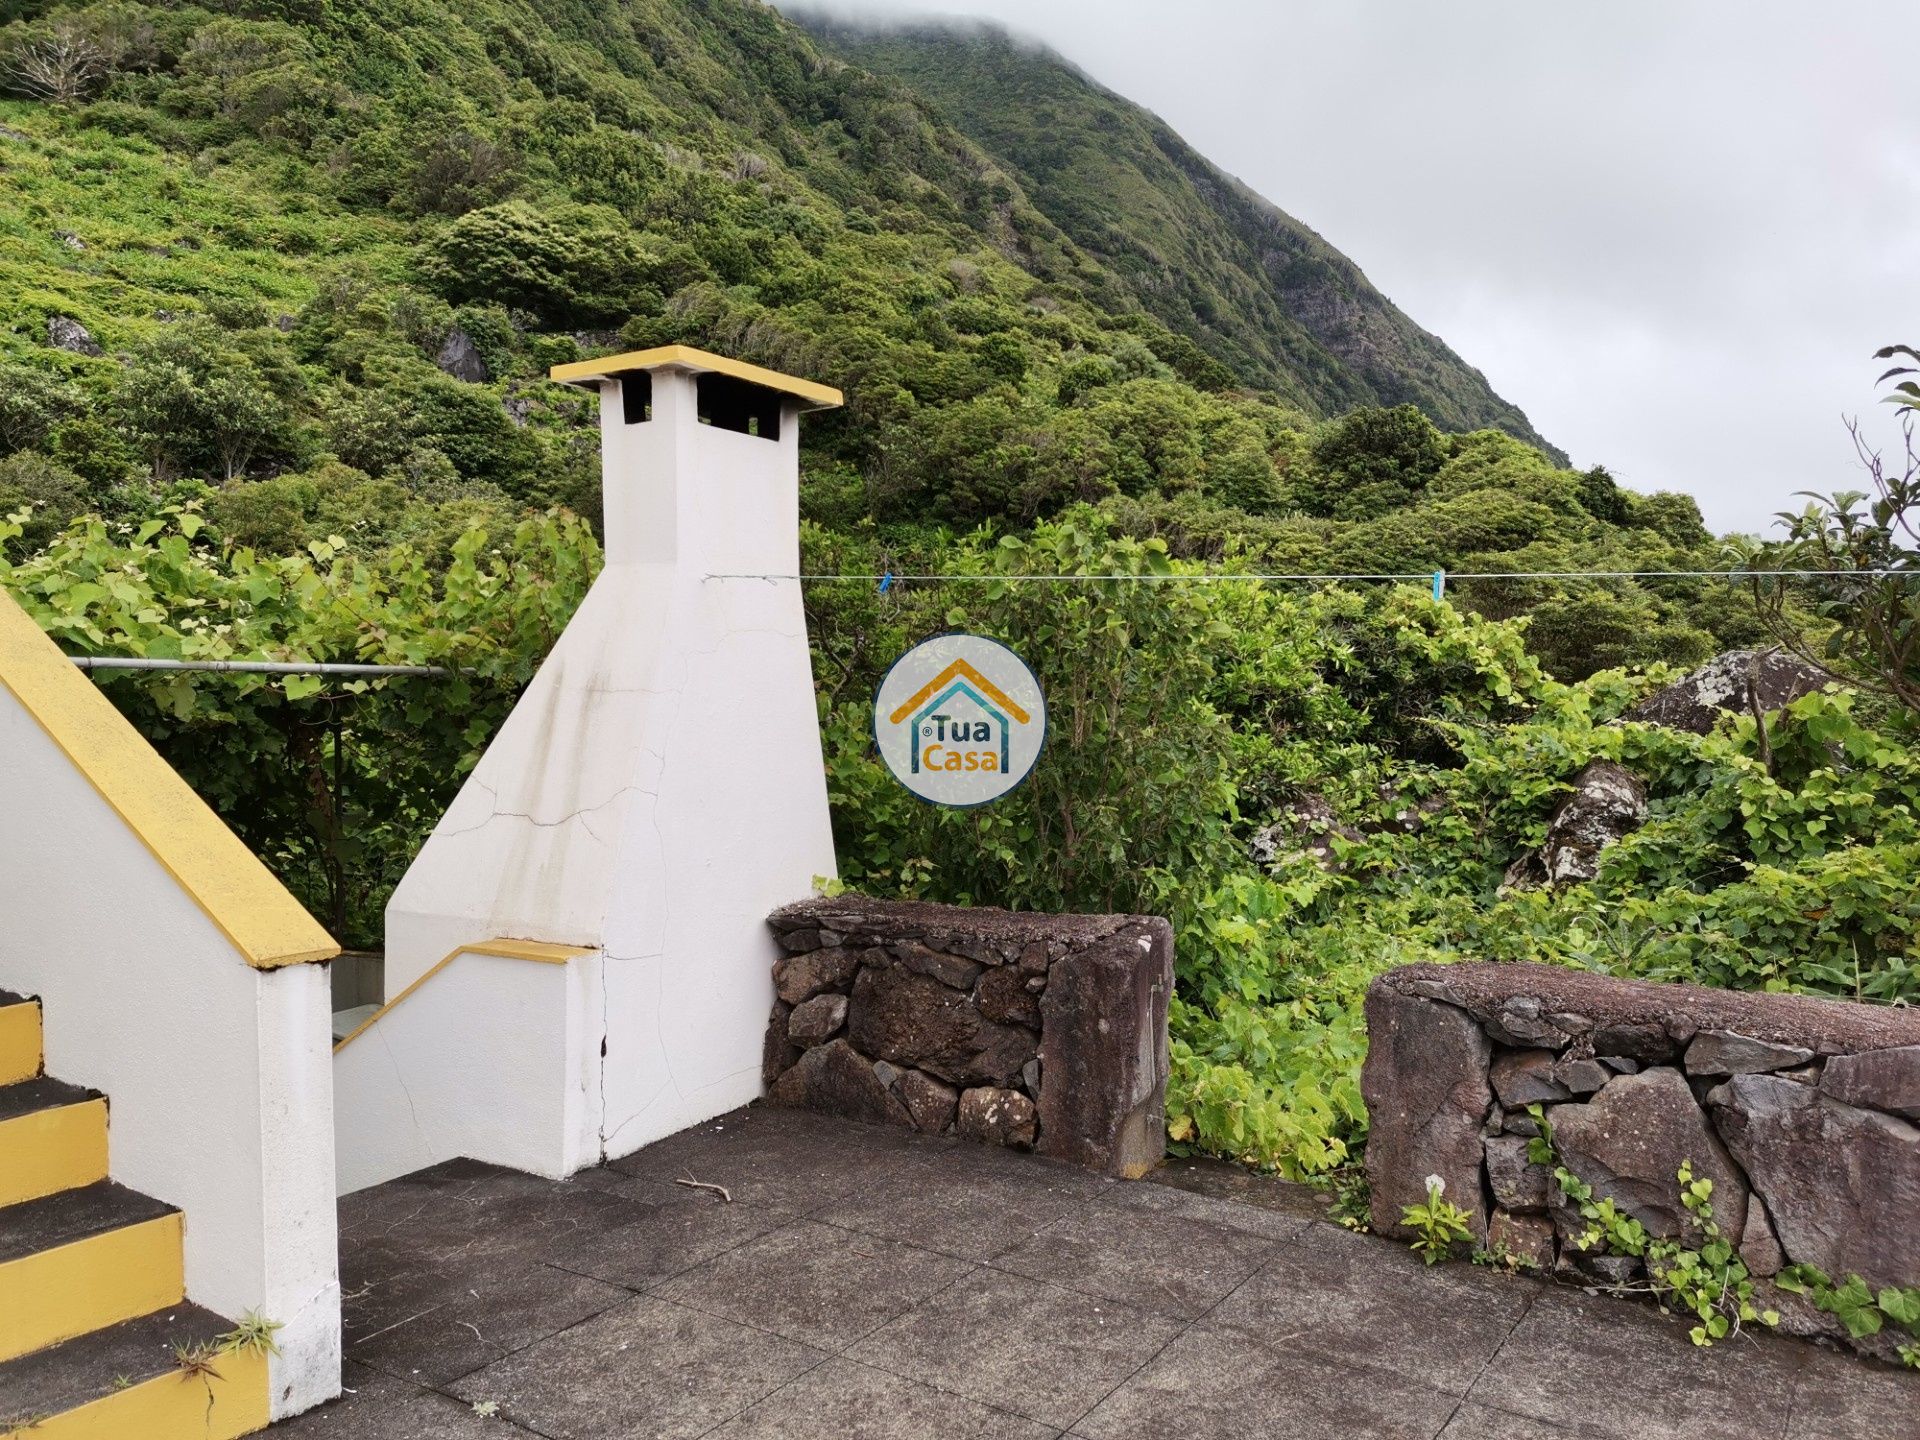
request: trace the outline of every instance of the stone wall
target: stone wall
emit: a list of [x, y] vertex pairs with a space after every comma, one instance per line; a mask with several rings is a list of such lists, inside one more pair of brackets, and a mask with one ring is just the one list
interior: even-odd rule
[[1167, 1009], [1173, 981], [1171, 928], [1160, 918], [1112, 915], [1047, 915], [876, 900], [845, 895], [789, 905], [769, 918], [784, 954], [773, 970], [778, 995], [765, 1042], [764, 1079], [773, 1102], [1038, 1151], [1107, 1174], [1136, 1177], [1158, 1164], [1164, 1148], [1164, 1092], [1168, 1072]]
[[[1568, 1241], [1584, 1227], [1547, 1168], [1528, 1160], [1529, 1104], [1542, 1105], [1560, 1163], [1659, 1236], [1691, 1237], [1696, 1224], [1682, 1206], [1675, 1174], [1683, 1162], [1713, 1182], [1713, 1216], [1761, 1284], [1762, 1308], [1777, 1308], [1789, 1332], [1847, 1338], [1837, 1320], [1770, 1282], [1787, 1264], [1808, 1263], [1836, 1278], [1858, 1274], [1874, 1287], [1920, 1284], [1920, 1012], [1814, 999], [1629, 982], [1548, 965], [1459, 964], [1407, 966], [1376, 979], [1366, 1002], [1371, 1046], [1362, 1081], [1371, 1123], [1366, 1158], [1375, 1229], [1406, 1238], [1402, 1208], [1423, 1199], [1429, 1174], [1443, 1178], [1447, 1198], [1470, 1212], [1475, 1241], [1587, 1283], [1630, 1283], [1639, 1262], [1581, 1252]], [[1890, 1356], [1900, 1336], [1882, 1335], [1861, 1346]]]

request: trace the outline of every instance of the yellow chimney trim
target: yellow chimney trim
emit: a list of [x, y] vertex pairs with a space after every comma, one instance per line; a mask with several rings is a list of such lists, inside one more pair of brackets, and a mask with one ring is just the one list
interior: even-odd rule
[[341, 948], [169, 764], [147, 742], [4, 589], [0, 587], [0, 687], [13, 695], [168, 873], [253, 968], [266, 969], [331, 959]]
[[717, 373], [787, 394], [804, 402], [804, 409], [839, 408], [845, 401], [840, 390], [688, 346], [671, 345], [551, 367], [550, 379], [559, 383], [582, 384], [628, 372], [675, 366], [696, 373]]

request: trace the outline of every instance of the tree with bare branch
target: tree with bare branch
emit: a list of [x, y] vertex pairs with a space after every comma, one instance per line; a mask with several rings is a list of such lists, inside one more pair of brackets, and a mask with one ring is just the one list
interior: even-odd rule
[[68, 105], [80, 103], [92, 95], [113, 70], [115, 58], [110, 49], [78, 23], [62, 19], [36, 38], [25, 39], [0, 60], [0, 77], [10, 91], [35, 99]]
[[[1891, 456], [1870, 441], [1856, 418], [1846, 424], [1871, 490], [1805, 495], [1810, 504], [1800, 513], [1783, 512], [1778, 518], [1787, 531], [1786, 540], [1754, 550], [1748, 560], [1753, 590], [1763, 620], [1784, 645], [1806, 658], [1892, 700], [1920, 717], [1920, 439], [1920, 384], [1902, 378], [1885, 400], [1900, 408], [1901, 453]], [[1920, 363], [1920, 348], [1891, 345], [1875, 353], [1878, 360], [1904, 356]], [[1914, 366], [1895, 366], [1880, 377], [1880, 383], [1920, 373]], [[1802, 582], [1763, 571], [1821, 571], [1819, 578]], [[1807, 618], [1825, 622], [1823, 636], [1808, 634]]]

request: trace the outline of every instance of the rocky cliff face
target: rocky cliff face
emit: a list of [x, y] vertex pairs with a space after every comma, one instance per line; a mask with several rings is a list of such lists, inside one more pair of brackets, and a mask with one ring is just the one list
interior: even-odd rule
[[1099, 278], [1114, 302], [1139, 308], [1192, 340], [1246, 383], [1269, 387], [1308, 409], [1331, 415], [1364, 404], [1416, 403], [1445, 430], [1501, 429], [1566, 460], [1537, 433], [1520, 410], [1494, 393], [1482, 375], [1386, 299], [1352, 261], [1298, 220], [1209, 162], [1156, 116], [1103, 88], [1060, 56], [985, 26], [865, 27], [804, 15], [798, 17], [824, 47], [862, 67], [907, 82], [1020, 183], [1035, 207], [1111, 273]]

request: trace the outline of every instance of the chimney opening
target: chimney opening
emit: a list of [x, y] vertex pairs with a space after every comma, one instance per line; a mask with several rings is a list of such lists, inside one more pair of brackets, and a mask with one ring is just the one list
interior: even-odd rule
[[728, 376], [715, 373], [702, 373], [697, 378], [697, 416], [700, 423], [733, 432], [770, 440], [779, 440], [782, 397], [776, 391]]
[[610, 377], [620, 382], [624, 423], [629, 425], [648, 422], [652, 419], [652, 374], [647, 371], [629, 371]]

